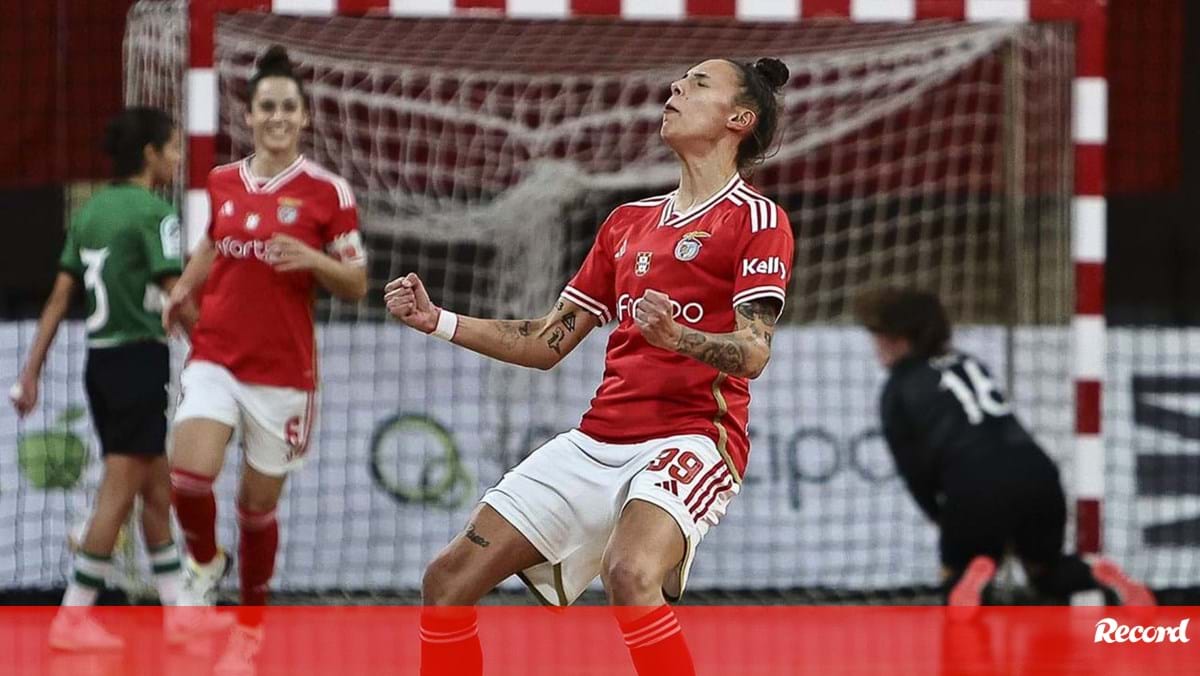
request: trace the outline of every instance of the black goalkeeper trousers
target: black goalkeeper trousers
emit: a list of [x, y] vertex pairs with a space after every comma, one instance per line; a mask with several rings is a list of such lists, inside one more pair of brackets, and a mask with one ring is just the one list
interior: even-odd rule
[[1017, 447], [975, 457], [943, 473], [943, 500], [940, 513], [940, 553], [943, 566], [960, 573], [973, 558], [984, 554], [999, 562], [1009, 550], [1025, 562], [1053, 568], [1062, 556], [1067, 514], [1066, 501], [1057, 467], [1041, 449], [1036, 447]]

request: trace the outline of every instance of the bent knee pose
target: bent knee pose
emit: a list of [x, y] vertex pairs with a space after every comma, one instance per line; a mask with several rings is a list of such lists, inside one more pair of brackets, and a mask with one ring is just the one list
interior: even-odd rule
[[596, 327], [615, 321], [605, 358], [605, 377], [580, 424], [537, 449], [483, 496], [467, 525], [430, 564], [423, 579], [424, 610], [421, 622], [423, 674], [480, 673], [482, 657], [471, 606], [506, 577], [519, 575], [544, 604], [568, 605], [600, 576], [639, 674], [693, 674], [691, 657], [668, 602], [682, 595], [697, 545], [722, 516], [739, 489], [749, 450], [747, 431], [749, 381], [761, 373], [769, 360], [774, 326], [782, 310], [793, 253], [793, 237], [786, 213], [742, 179], [742, 172], [761, 161], [777, 126], [777, 92], [789, 77], [785, 65], [772, 58], [748, 64], [716, 58], [697, 65], [673, 83], [663, 112], [661, 136], [679, 158], [680, 180], [676, 191], [618, 206], [602, 224], [589, 254], [552, 309], [540, 319], [505, 321], [462, 317], [435, 305], [414, 273], [389, 282], [384, 293], [389, 312], [409, 326], [503, 362], [541, 369], [553, 368]]
[[979, 605], [983, 591], [1007, 550], [1015, 550], [1034, 588], [1050, 599], [1064, 604], [1074, 592], [1108, 586], [1128, 605], [1153, 605], [1154, 598], [1144, 586], [1128, 577], [1112, 560], [1089, 561], [1063, 551], [1067, 514], [1065, 497], [1056, 465], [1013, 414], [1012, 408], [985, 365], [975, 357], [952, 348], [952, 328], [940, 300], [932, 294], [909, 289], [883, 288], [865, 292], [857, 299], [855, 311], [860, 323], [872, 334], [879, 360], [890, 372], [881, 397], [880, 412], [883, 432], [900, 474], [921, 510], [939, 526], [941, 562], [950, 605]]

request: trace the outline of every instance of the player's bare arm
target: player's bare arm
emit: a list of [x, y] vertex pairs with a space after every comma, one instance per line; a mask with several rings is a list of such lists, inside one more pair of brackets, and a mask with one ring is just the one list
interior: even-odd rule
[[367, 293], [367, 274], [364, 266], [342, 261], [312, 247], [297, 238], [283, 234], [275, 234], [270, 241], [270, 247], [274, 269], [280, 272], [311, 271], [322, 287], [341, 300], [353, 302], [362, 298]]
[[189, 259], [182, 275], [167, 290], [167, 297], [162, 312], [163, 329], [169, 334], [181, 329], [186, 332], [190, 332], [190, 325], [194, 323], [196, 312], [194, 292], [199, 289], [207, 278], [217, 252], [210, 239], [205, 235], [200, 240]]
[[[458, 316], [452, 340], [455, 344], [506, 363], [545, 370], [553, 367], [575, 348], [598, 323], [595, 317], [571, 301], [560, 298], [546, 315], [538, 319], [514, 320], [495, 320]], [[433, 333], [437, 328], [442, 309], [431, 302], [421, 280], [414, 273], [389, 282], [385, 289], [385, 301], [390, 313], [407, 325], [425, 333]]]
[[692, 357], [730, 375], [752, 379], [761, 374], [770, 358], [772, 338], [779, 311], [778, 302], [771, 300], [756, 300], [737, 305], [737, 329], [729, 333], [710, 333], [686, 327], [673, 319], [669, 296], [649, 289], [635, 307], [634, 321], [643, 335], [652, 345]]
[[27, 415], [34, 407], [38, 400], [40, 375], [48, 352], [59, 327], [68, 310], [71, 298], [77, 283], [73, 276], [65, 272], [59, 272], [50, 296], [46, 302], [38, 324], [35, 340], [24, 368], [10, 391], [10, 399], [20, 417]]

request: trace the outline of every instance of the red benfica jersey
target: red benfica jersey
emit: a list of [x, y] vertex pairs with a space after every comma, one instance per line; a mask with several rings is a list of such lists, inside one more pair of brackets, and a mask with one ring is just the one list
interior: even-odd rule
[[749, 448], [747, 426], [749, 398], [748, 379], [730, 376], [696, 359], [649, 345], [634, 324], [633, 306], [648, 288], [668, 294], [677, 323], [713, 334], [736, 331], [735, 306], [758, 299], [774, 299], [783, 304], [793, 257], [793, 236], [786, 212], [736, 176], [721, 191], [688, 214], [680, 214], [674, 210], [674, 193], [619, 206], [604, 222], [583, 265], [561, 295], [597, 316], [602, 324], [614, 318], [618, 323], [608, 342], [603, 380], [580, 425], [581, 431], [603, 442], [631, 443], [681, 434], [702, 434], [712, 439], [739, 481], [746, 467]]
[[316, 383], [315, 343], [312, 310], [316, 281], [311, 272], [276, 272], [269, 263], [268, 244], [274, 233], [288, 234], [343, 261], [366, 265], [353, 193], [345, 180], [301, 157], [288, 168], [266, 181], [250, 174], [250, 158], [214, 169], [209, 175], [208, 188], [211, 210], [207, 234], [217, 254], [200, 296], [200, 318], [193, 331], [191, 359], [207, 361], [227, 367], [240, 382], [313, 390]]

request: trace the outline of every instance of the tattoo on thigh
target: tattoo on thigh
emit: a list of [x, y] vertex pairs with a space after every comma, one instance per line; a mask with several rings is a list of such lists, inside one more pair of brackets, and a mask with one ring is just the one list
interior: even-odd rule
[[475, 531], [474, 524], [469, 524], [465, 534], [466, 538], [473, 543], [483, 548], [489, 547], [490, 542]]

